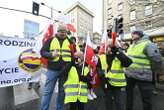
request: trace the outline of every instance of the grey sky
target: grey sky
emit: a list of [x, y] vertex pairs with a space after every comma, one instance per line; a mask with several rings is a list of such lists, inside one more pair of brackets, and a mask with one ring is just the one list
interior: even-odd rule
[[51, 0], [51, 2], [49, 3], [53, 4], [53, 7], [60, 10], [64, 11], [74, 3], [78, 1], [81, 3], [87, 8], [91, 11], [93, 12], [95, 17], [94, 18], [94, 31], [96, 31], [101, 32], [102, 24], [102, 0]]
[[[102, 24], [102, 0], [0, 0], [0, 7], [5, 7], [17, 9], [28, 11], [32, 11], [32, 1], [39, 3], [43, 2], [50, 6], [53, 6], [55, 10], [56, 9], [63, 11], [64, 11], [68, 8], [73, 4], [78, 1], [84, 5], [87, 8], [94, 13], [94, 21], [93, 28], [94, 32], [96, 31], [100, 33], [101, 32]], [[45, 19], [32, 15], [18, 12], [10, 11], [2, 9], [0, 9], [0, 33], [4, 33], [5, 35], [9, 35], [11, 36], [16, 35], [23, 36], [23, 27], [24, 19], [27, 19], [41, 23], [40, 24], [40, 30], [43, 30], [46, 25], [48, 25], [48, 21]], [[49, 16], [50, 14], [50, 9], [44, 6], [40, 6], [40, 13], [44, 15]], [[56, 17], [60, 14], [54, 12], [54, 16]]]

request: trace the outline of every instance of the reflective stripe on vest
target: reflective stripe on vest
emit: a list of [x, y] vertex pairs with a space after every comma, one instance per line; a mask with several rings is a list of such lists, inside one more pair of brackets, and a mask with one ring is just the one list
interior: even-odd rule
[[114, 74], [118, 74], [123, 73], [125, 72], [122, 70], [112, 70], [110, 71]]
[[[74, 96], [78, 96], [79, 94], [79, 92], [68, 92], [70, 93], [65, 93], [66, 98], [67, 97]], [[89, 93], [80, 93], [80, 96], [85, 96]]]
[[119, 87], [126, 86], [126, 80], [125, 75], [123, 69], [122, 65], [121, 67], [121, 63], [116, 57], [112, 62], [111, 70], [106, 74], [106, 77], [109, 78], [109, 83], [113, 86]]
[[[87, 101], [87, 93], [88, 95], [87, 84], [83, 82], [81, 82], [80, 83], [79, 78], [76, 68], [73, 66], [70, 71], [68, 75], [68, 80], [65, 82], [64, 87], [65, 94], [65, 98], [64, 102], [67, 103], [72, 102], [76, 102], [78, 100], [81, 102], [86, 103]], [[86, 76], [88, 74], [89, 70], [86, 66], [84, 69], [84, 76]], [[80, 85], [81, 83], [81, 87]]]
[[126, 69], [130, 68], [128, 69], [133, 68], [131, 69], [136, 68], [140, 68], [144, 69], [142, 68], [149, 69], [150, 71], [151, 67], [150, 64], [150, 60], [148, 58], [144, 53], [144, 50], [146, 46], [147, 45], [151, 42], [148, 40], [144, 40], [140, 41], [138, 44], [132, 45], [130, 46], [127, 52], [128, 56], [132, 59], [133, 63], [130, 65], [131, 66]]
[[[66, 84], [64, 88], [78, 88], [80, 86], [77, 84], [67, 84], [67, 86]], [[81, 85], [82, 90], [83, 89], [87, 89], [87, 85]]]
[[[69, 47], [70, 43], [69, 43], [68, 39], [65, 39], [63, 42], [62, 47], [60, 47], [60, 44], [57, 38], [55, 38], [51, 41], [50, 46], [50, 52], [54, 51], [55, 49], [57, 51], [60, 56], [61, 56], [63, 61], [67, 61], [70, 62], [71, 60], [71, 51]], [[59, 57], [57, 57], [52, 60], [55, 62], [57, 62], [59, 59]]]

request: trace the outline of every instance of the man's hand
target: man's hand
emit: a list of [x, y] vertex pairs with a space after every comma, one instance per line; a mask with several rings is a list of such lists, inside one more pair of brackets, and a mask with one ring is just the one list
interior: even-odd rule
[[73, 55], [76, 55], [74, 56], [81, 59], [82, 61], [84, 56], [83, 52], [79, 51], [77, 52]]
[[59, 56], [58, 52], [59, 51], [55, 50], [52, 52], [52, 57], [55, 58]]

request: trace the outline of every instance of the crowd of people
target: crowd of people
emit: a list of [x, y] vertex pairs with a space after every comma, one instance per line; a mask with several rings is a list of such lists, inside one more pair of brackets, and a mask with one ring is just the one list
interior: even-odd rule
[[[103, 89], [105, 95], [104, 97], [106, 110], [112, 110], [113, 100], [115, 105], [116, 110], [133, 110], [133, 100], [134, 102], [133, 94], [133, 90], [136, 84], [140, 91], [143, 104], [143, 110], [152, 110], [152, 94], [154, 87], [154, 74], [158, 74], [162, 63], [161, 55], [156, 45], [147, 38], [142, 31], [135, 30], [137, 31], [132, 32], [132, 39], [133, 43], [131, 45], [117, 41], [115, 46], [113, 46], [109, 43], [106, 49], [106, 53], [98, 53], [98, 51], [95, 51], [97, 54], [96, 70], [100, 80], [99, 86]], [[48, 40], [44, 45], [40, 51], [43, 58], [48, 58], [47, 77], [42, 96], [40, 110], [48, 110], [53, 92], [55, 86], [57, 81], [59, 82], [58, 87], [59, 88], [56, 103], [56, 110], [63, 110], [64, 105], [69, 105], [69, 110], [84, 110], [85, 105], [88, 101], [88, 94], [92, 91], [91, 95], [95, 98], [97, 97], [92, 90], [93, 90], [91, 82], [92, 81], [92, 77], [90, 73], [90, 66], [84, 62], [84, 49], [80, 49], [76, 43], [76, 39], [72, 37], [70, 39], [67, 35], [67, 30], [66, 26], [62, 24], [58, 27], [56, 35]]]

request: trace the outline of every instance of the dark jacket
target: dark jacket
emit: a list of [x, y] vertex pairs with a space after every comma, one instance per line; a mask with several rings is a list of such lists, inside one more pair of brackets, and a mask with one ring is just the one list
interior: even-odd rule
[[[121, 63], [122, 68], [123, 67], [127, 67], [131, 65], [132, 64], [132, 60], [121, 51], [121, 49], [113, 49], [112, 52], [113, 50], [112, 54], [108, 54], [106, 55], [107, 57], [107, 61], [108, 67], [107, 72], [111, 69], [112, 63], [112, 62], [116, 56], [120, 61]], [[97, 68], [97, 72], [100, 77], [101, 83], [100, 83], [104, 90], [105, 89], [110, 88], [113, 86], [109, 85], [108, 80], [110, 79], [106, 78], [105, 79], [105, 74], [102, 70], [100, 58], [98, 58]], [[107, 88], [106, 87], [105, 85], [107, 85]]]
[[[130, 66], [131, 63], [132, 65], [132, 60], [127, 56], [119, 49], [116, 49], [118, 50], [114, 50], [116, 51], [111, 54], [107, 54], [106, 57], [107, 55], [107, 61], [108, 67], [107, 71], [109, 71], [111, 68], [113, 59], [116, 57], [120, 60], [121, 64], [122, 67], [126, 67]], [[99, 72], [100, 70], [101, 72], [101, 65], [100, 58], [98, 58], [97, 68]]]

